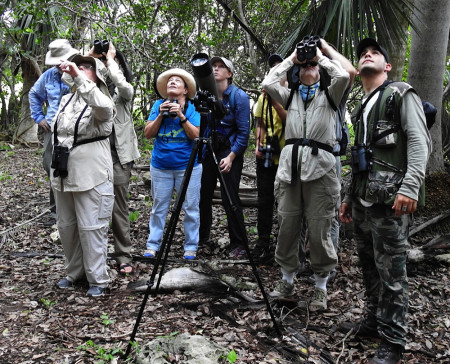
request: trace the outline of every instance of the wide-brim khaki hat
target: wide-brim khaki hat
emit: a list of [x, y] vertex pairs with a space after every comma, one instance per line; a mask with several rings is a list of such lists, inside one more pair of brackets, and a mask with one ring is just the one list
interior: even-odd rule
[[100, 82], [100, 88], [102, 92], [109, 96], [110, 96], [106, 82], [105, 77], [106, 72], [107, 74], [107, 70], [104, 64], [98, 59], [94, 57], [90, 56], [85, 56], [78, 54], [74, 56], [73, 56], [70, 61], [75, 63], [77, 66], [82, 63], [89, 63], [93, 65], [98, 79]]
[[194, 98], [196, 91], [196, 83], [194, 78], [191, 74], [184, 70], [179, 68], [175, 68], [166, 71], [160, 74], [157, 79], [156, 83], [156, 87], [158, 92], [162, 98], [167, 99], [167, 84], [170, 77], [174, 76], [178, 76], [182, 78], [186, 84], [188, 89], [187, 97], [190, 99]]
[[67, 39], [57, 39], [53, 41], [48, 46], [49, 50], [46, 54], [45, 61], [45, 65], [53, 66], [61, 64], [61, 60], [66, 60], [74, 55], [80, 52], [72, 47]]

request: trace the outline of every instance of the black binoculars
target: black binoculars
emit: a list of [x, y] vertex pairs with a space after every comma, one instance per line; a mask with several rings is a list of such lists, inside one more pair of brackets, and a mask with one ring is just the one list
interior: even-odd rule
[[63, 179], [68, 176], [68, 162], [70, 151], [68, 147], [59, 145], [55, 145], [53, 149], [51, 166], [54, 170], [54, 177], [60, 177]]
[[[169, 108], [167, 109], [165, 109], [162, 114], [163, 117], [169, 117], [169, 116], [173, 118], [177, 117], [177, 113], [175, 112], [169, 112]], [[178, 103], [177, 100], [178, 99], [173, 99], [175, 100], [168, 100], [172, 103]]]
[[[107, 53], [109, 49], [109, 41], [107, 40], [95, 40], [93, 44], [94, 46], [94, 51], [96, 54], [100, 54]], [[100, 57], [100, 60], [105, 60], [106, 58], [107, 57], [104, 56]]]
[[265, 168], [269, 168], [272, 164], [272, 159], [273, 149], [270, 143], [266, 146], [261, 146], [257, 149], [259, 149], [259, 152], [264, 153], [264, 166]]
[[351, 147], [351, 165], [353, 174], [357, 174], [368, 171], [371, 167], [371, 162], [368, 162], [373, 152], [369, 149], [367, 149], [364, 143], [361, 143]]
[[316, 56], [316, 51], [317, 47], [321, 50], [321, 46], [320, 37], [316, 35], [314, 36], [306, 36], [296, 45], [297, 53], [297, 59], [301, 62], [312, 59]]

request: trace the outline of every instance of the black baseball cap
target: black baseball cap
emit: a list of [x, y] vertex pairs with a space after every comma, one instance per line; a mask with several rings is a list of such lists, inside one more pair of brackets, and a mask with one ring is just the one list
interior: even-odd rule
[[357, 55], [358, 61], [361, 57], [361, 55], [365, 48], [371, 46], [373, 47], [382, 53], [387, 63], [389, 63], [389, 57], [387, 52], [385, 48], [381, 47], [375, 39], [371, 38], [366, 38], [362, 40], [358, 43], [357, 50]]
[[282, 56], [278, 54], [271, 54], [268, 58], [268, 63], [270, 68], [274, 66], [275, 63], [280, 62], [280, 63], [284, 60]]

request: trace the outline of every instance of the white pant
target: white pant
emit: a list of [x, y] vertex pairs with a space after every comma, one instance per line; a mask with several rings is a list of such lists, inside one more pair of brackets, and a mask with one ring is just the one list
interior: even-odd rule
[[54, 191], [57, 209], [57, 224], [66, 259], [66, 271], [68, 280], [74, 282], [85, 277], [91, 286], [107, 287], [109, 281], [109, 276], [106, 269], [107, 249], [107, 239], [108, 227], [114, 203], [113, 182], [107, 181], [90, 190], [79, 192], [68, 192]]

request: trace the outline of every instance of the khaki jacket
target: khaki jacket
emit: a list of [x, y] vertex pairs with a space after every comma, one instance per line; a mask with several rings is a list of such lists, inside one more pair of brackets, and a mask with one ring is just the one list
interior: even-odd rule
[[[285, 139], [298, 138], [307, 138], [333, 147], [336, 141], [335, 128], [335, 112], [330, 105], [324, 91], [319, 89], [305, 111], [305, 105], [299, 92], [295, 92], [287, 113], [285, 133]], [[300, 146], [298, 152], [298, 174], [301, 181], [311, 181], [320, 178], [333, 168], [336, 162], [336, 158], [333, 154], [321, 149], [318, 150], [318, 155], [312, 155], [312, 148], [308, 146]], [[291, 59], [285, 59], [282, 63], [272, 68], [270, 72], [263, 82], [262, 87], [276, 100], [284, 106], [286, 105], [290, 94], [290, 90], [280, 85], [280, 81], [294, 65]], [[325, 69], [331, 77], [331, 84], [329, 88], [329, 93], [335, 104], [339, 105], [349, 82], [349, 75], [338, 62], [329, 59], [322, 55], [319, 60], [319, 65]], [[277, 179], [287, 183], [291, 183], [292, 145], [287, 145], [281, 150]]]
[[137, 138], [134, 128], [132, 116], [132, 101], [134, 93], [133, 86], [127, 82], [124, 75], [115, 61], [110, 59], [107, 64], [108, 73], [107, 76], [109, 77], [116, 87], [116, 92], [113, 98], [117, 111], [116, 117], [114, 119], [114, 140], [111, 141], [111, 145], [115, 146], [120, 163], [124, 165], [137, 159], [140, 157]]
[[[59, 145], [73, 148], [75, 125], [83, 110], [87, 106], [80, 120], [77, 136], [79, 141], [97, 137], [108, 136], [112, 131], [115, 108], [112, 99], [98, 88], [96, 84], [87, 78], [84, 74], [80, 73], [74, 80], [77, 91], [73, 94], [65, 95], [62, 99], [52, 126], [53, 134], [57, 124], [57, 137]], [[59, 191], [87, 191], [108, 180], [112, 181], [113, 169], [109, 142], [107, 138], [102, 140], [77, 146], [70, 151], [68, 162], [68, 176], [63, 179], [53, 176], [54, 168], [50, 175], [53, 188]]]

